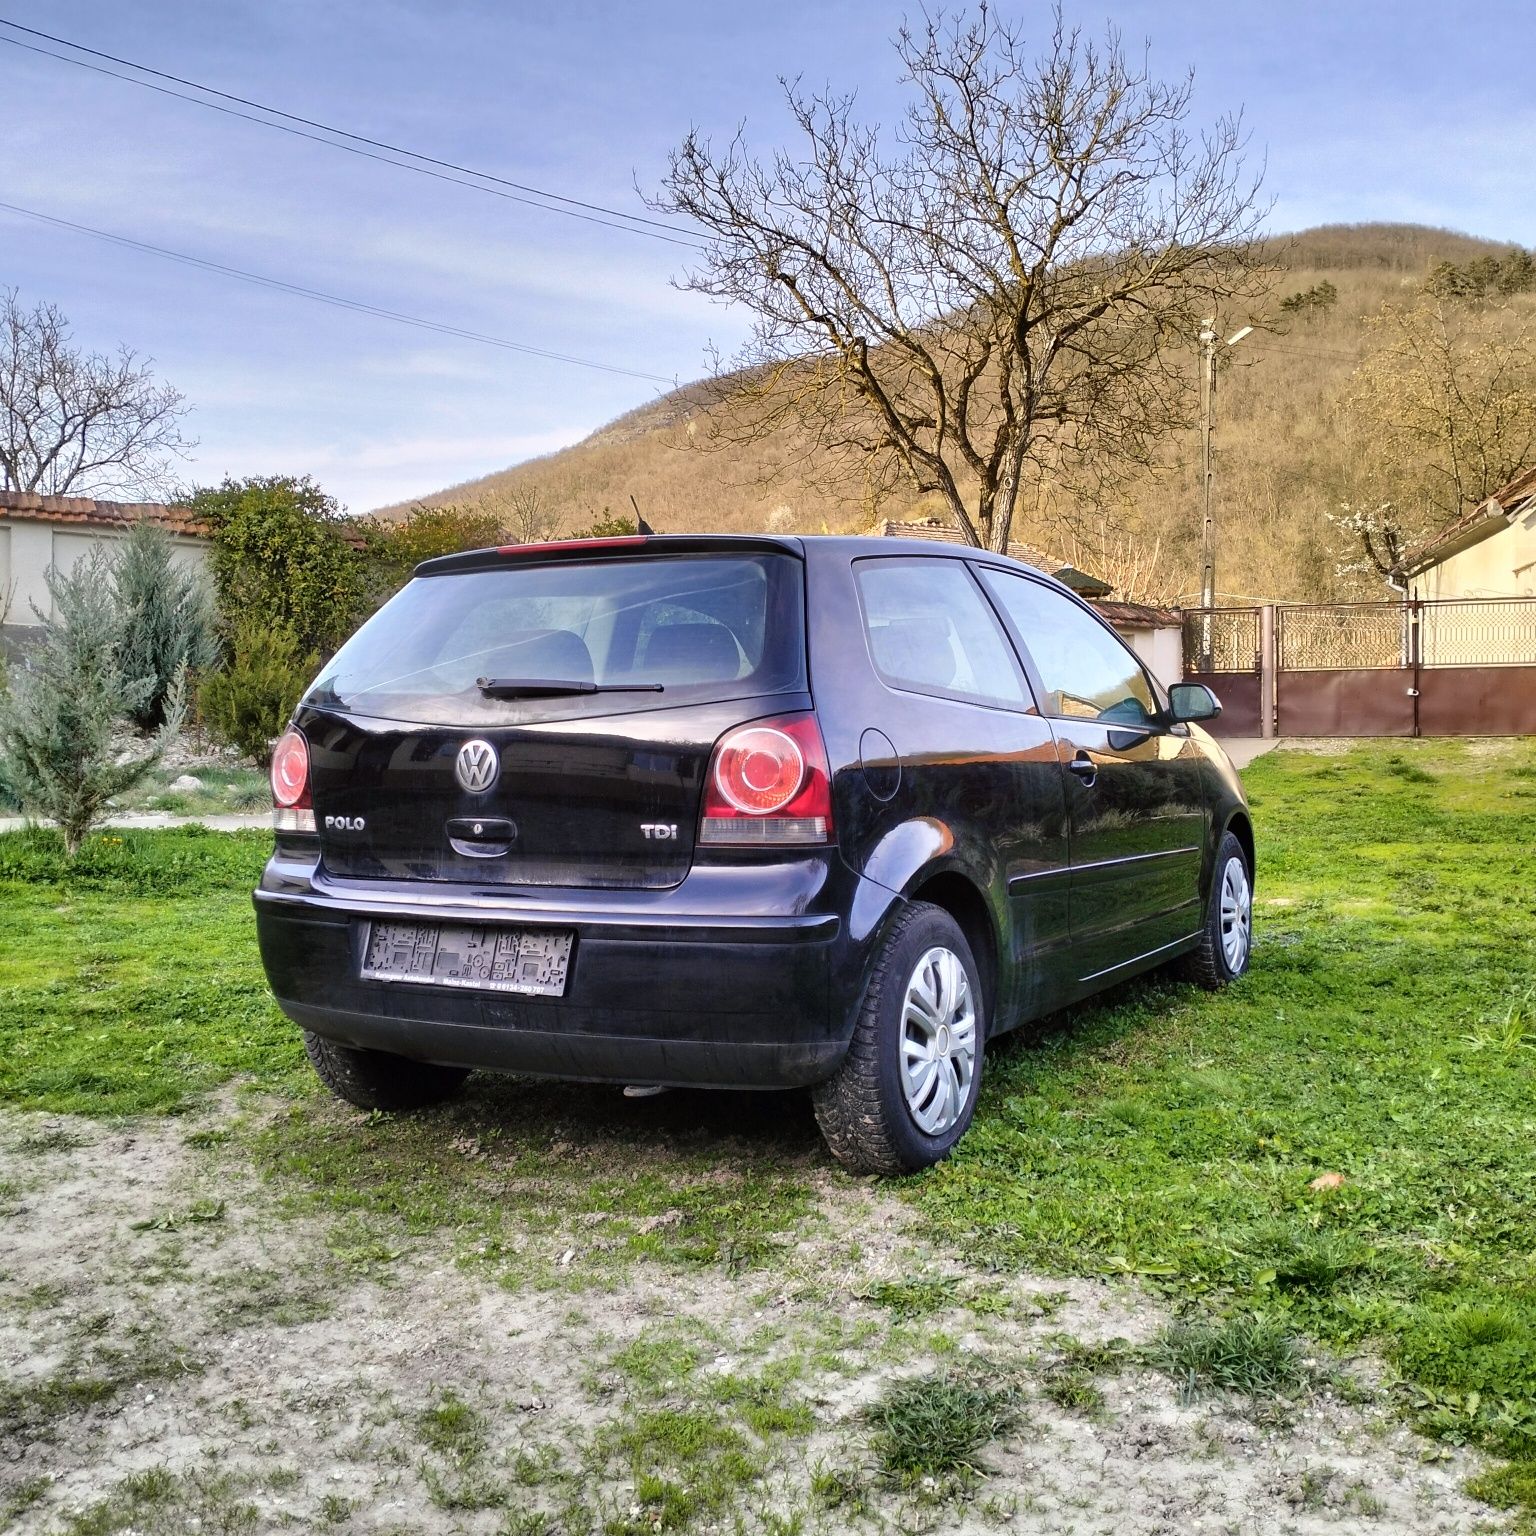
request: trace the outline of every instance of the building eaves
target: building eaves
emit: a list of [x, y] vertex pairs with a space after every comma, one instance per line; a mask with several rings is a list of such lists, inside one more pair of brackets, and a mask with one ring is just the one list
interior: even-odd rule
[[187, 507], [172, 504], [115, 502], [90, 498], [46, 495], [30, 492], [0, 490], [0, 519], [39, 521], [57, 524], [122, 530], [144, 519], [156, 523], [174, 535], [199, 538], [207, 538], [212, 531], [205, 521], [194, 516]]

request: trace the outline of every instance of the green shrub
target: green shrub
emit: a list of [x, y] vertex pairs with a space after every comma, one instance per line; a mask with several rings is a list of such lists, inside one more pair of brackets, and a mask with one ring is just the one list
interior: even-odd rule
[[318, 663], [314, 655], [303, 652], [292, 631], [281, 626], [267, 627], [252, 619], [238, 621], [231, 640], [231, 656], [224, 667], [205, 676], [197, 697], [199, 719], [214, 737], [264, 766], [270, 762], [272, 748], [312, 678]]
[[28, 813], [54, 818], [61, 830], [68, 856], [73, 857], [87, 833], [106, 818], [110, 801], [140, 781], [158, 761], [184, 718], [183, 673], [176, 673], [164, 702], [161, 731], [139, 750], [119, 752], [113, 744], [113, 727], [121, 720], [144, 709], [156, 685], [153, 676], [125, 676], [119, 658], [120, 623], [109, 558], [99, 548], [67, 574], [50, 568], [47, 579], [52, 611], [38, 614], [44, 632], [23, 666], [14, 668], [8, 692], [0, 696], [0, 786]]
[[218, 832], [195, 823], [171, 828], [127, 829], [89, 840], [72, 861], [67, 858], [60, 833], [54, 828], [30, 827], [0, 834], [0, 883], [11, 882], [39, 891], [54, 888], [75, 895], [88, 891], [117, 897], [144, 898], [239, 895], [256, 882], [272, 844], [268, 831]]
[[1467, 1492], [1500, 1509], [1525, 1508], [1536, 1508], [1536, 1461], [1527, 1460], [1501, 1466], [1479, 1474], [1467, 1483]]
[[170, 535], [157, 525], [141, 519], [110, 558], [119, 629], [117, 660], [124, 677], [151, 679], [151, 687], [142, 702], [128, 712], [141, 731], [162, 726], [177, 678], [210, 666], [217, 653], [213, 596], [207, 577], [198, 568], [177, 563]]
[[357, 528], [365, 541], [362, 554], [365, 571], [365, 587], [371, 605], [381, 603], [409, 579], [416, 564], [439, 556], [507, 543], [509, 535], [497, 513], [466, 508], [416, 506], [399, 522], [386, 523], [371, 519], [358, 522]]
[[291, 632], [301, 653], [333, 651], [359, 621], [367, 607], [363, 559], [349, 541], [354, 528], [342, 519], [337, 503], [307, 478], [276, 476], [224, 482], [219, 488], [196, 490], [187, 501], [190, 509], [212, 526], [211, 566], [224, 625], [246, 622], [267, 633]]
[[1536, 1331], [1536, 1304], [1514, 1291], [1507, 1297], [1425, 1306], [1401, 1345], [1397, 1362], [1406, 1377], [1435, 1388], [1471, 1389], [1496, 1398], [1536, 1402], [1536, 1350], [1531, 1343]]

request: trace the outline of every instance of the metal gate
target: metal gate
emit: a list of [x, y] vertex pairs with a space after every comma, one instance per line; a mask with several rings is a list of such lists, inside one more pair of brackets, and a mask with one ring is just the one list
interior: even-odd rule
[[1261, 639], [1261, 611], [1260, 607], [1187, 611], [1183, 618], [1183, 648], [1185, 678], [1209, 685], [1223, 704], [1222, 713], [1212, 727], [1221, 736], [1256, 736], [1262, 734], [1263, 698]]
[[1375, 736], [1536, 735], [1536, 597], [1341, 604], [1301, 604], [1186, 612], [1184, 619], [1185, 677], [1210, 684], [1225, 706], [1217, 725], [1222, 735]]
[[1279, 734], [1309, 736], [1416, 736], [1417, 684], [1409, 606], [1397, 603], [1352, 604], [1283, 606], [1276, 613], [1276, 727]]
[[1362, 736], [1516, 735], [1536, 733], [1536, 598], [1510, 598], [1280, 606], [1276, 616], [1276, 731], [1283, 736]]

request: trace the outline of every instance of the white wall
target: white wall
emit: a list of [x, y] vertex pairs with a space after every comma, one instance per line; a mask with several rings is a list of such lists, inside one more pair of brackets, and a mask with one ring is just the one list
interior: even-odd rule
[[[57, 524], [29, 518], [10, 519], [0, 512], [0, 599], [9, 593], [10, 603], [0, 615], [0, 623], [13, 626], [32, 626], [39, 622], [34, 606], [46, 614], [51, 606], [45, 576], [50, 565], [68, 572], [95, 547], [108, 548], [124, 535], [116, 530]], [[173, 535], [173, 558], [181, 565], [203, 565], [207, 559], [204, 541]]]
[[1183, 680], [1182, 632], [1180, 627], [1117, 626], [1117, 631], [1147, 667], [1156, 679], [1166, 687]]
[[52, 528], [49, 524], [22, 520], [0, 522], [6, 528], [10, 571], [7, 584], [10, 602], [0, 621], [10, 625], [34, 625], [39, 622], [32, 605], [36, 603], [46, 614], [50, 604], [43, 575], [52, 556]]

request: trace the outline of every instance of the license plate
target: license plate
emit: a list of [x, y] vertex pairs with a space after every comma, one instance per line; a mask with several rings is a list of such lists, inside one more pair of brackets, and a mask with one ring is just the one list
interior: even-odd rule
[[538, 996], [560, 996], [564, 994], [572, 937], [569, 933], [494, 927], [375, 922], [368, 929], [361, 974], [364, 979], [417, 983]]

